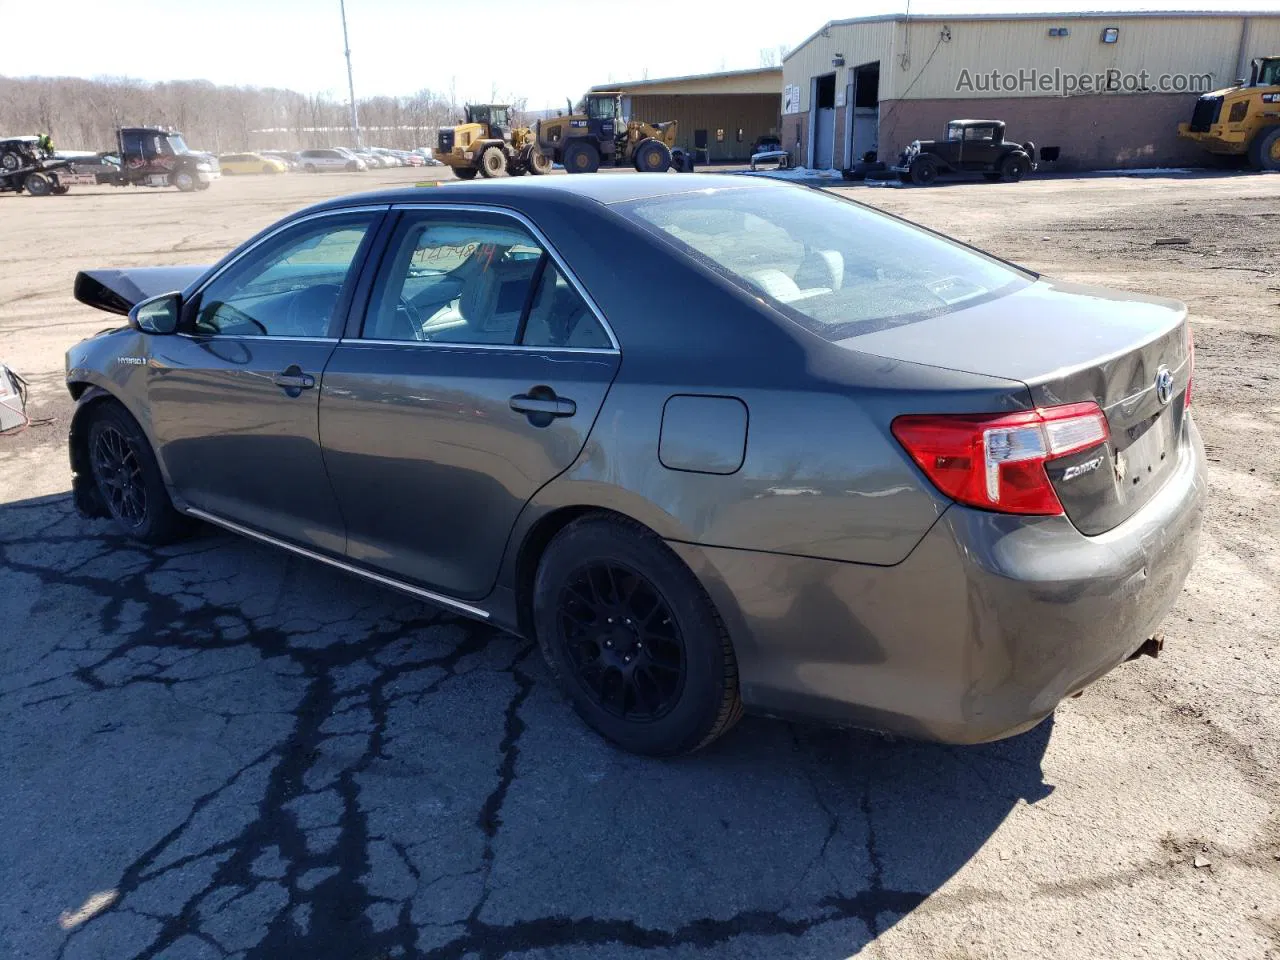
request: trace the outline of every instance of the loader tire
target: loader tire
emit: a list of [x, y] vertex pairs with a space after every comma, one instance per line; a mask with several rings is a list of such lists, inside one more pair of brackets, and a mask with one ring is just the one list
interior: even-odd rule
[[636, 164], [638, 172], [655, 173], [663, 173], [668, 171], [671, 165], [671, 152], [662, 142], [650, 138], [640, 144], [636, 152]]
[[478, 171], [472, 167], [452, 167], [455, 177], [462, 180], [470, 180], [475, 178]]
[[480, 156], [480, 172], [483, 177], [490, 178], [500, 176], [507, 168], [507, 157], [501, 148], [497, 146], [491, 146], [484, 149]]
[[1275, 125], [1261, 130], [1256, 134], [1249, 148], [1249, 160], [1254, 169], [1261, 171], [1273, 171], [1280, 170], [1280, 125]]
[[593, 173], [598, 171], [600, 162], [600, 154], [595, 145], [590, 143], [578, 141], [570, 144], [564, 151], [564, 166], [567, 173]]
[[525, 165], [530, 173], [534, 175], [542, 175], [549, 174], [552, 170], [552, 161], [535, 146], [531, 146], [527, 150]]

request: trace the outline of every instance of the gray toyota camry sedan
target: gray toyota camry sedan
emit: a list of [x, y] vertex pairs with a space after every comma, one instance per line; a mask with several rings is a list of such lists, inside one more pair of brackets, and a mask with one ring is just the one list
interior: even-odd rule
[[78, 298], [130, 321], [71, 348], [67, 382], [77, 404], [69, 439], [76, 504], [87, 516], [108, 516], [143, 543], [171, 541], [199, 519], [536, 639], [570, 700], [588, 724], [623, 748], [652, 755], [692, 751], [726, 732], [746, 709], [966, 744], [1011, 735], [1036, 724], [1066, 698], [1144, 648], [1175, 600], [1195, 557], [1205, 489], [1205, 456], [1190, 412], [1193, 351], [1185, 308], [1180, 303], [1049, 280], [923, 229], [823, 192], [749, 177], [605, 175], [498, 180], [360, 195], [311, 206], [258, 234], [213, 266], [84, 271], [75, 279]]

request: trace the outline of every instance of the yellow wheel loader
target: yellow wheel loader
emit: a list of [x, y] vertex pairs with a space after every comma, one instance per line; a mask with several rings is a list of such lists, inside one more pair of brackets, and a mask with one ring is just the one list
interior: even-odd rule
[[538, 151], [533, 131], [526, 127], [511, 128], [508, 105], [484, 104], [465, 106], [465, 123], [439, 131], [435, 158], [451, 167], [456, 177], [466, 180], [472, 179], [478, 174], [486, 178], [503, 175], [520, 176], [527, 172], [537, 175], [549, 172], [552, 164]]
[[1255, 170], [1280, 171], [1280, 56], [1253, 59], [1249, 81], [1239, 80], [1233, 86], [1202, 95], [1197, 102], [1190, 122], [1179, 124], [1178, 135], [1196, 141], [1211, 153], [1220, 156], [1246, 156]]
[[597, 171], [601, 165], [630, 166], [641, 172], [666, 172], [669, 168], [681, 172], [692, 172], [694, 165], [692, 156], [675, 146], [679, 124], [675, 121], [651, 124], [635, 119], [623, 120], [621, 108], [621, 94], [617, 92], [593, 92], [586, 95], [583, 113], [575, 113], [570, 105], [568, 115], [538, 121], [535, 128], [537, 149], [549, 161], [561, 163], [568, 173], [588, 173]]

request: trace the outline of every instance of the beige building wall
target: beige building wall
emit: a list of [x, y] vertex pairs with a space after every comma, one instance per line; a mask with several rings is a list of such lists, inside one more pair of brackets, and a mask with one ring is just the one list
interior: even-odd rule
[[[882, 19], [829, 24], [794, 51], [783, 64], [783, 84], [797, 93], [782, 120], [784, 146], [796, 146], [796, 162], [808, 162], [811, 78], [835, 72], [837, 97], [847, 88], [852, 70], [862, 63], [880, 61], [879, 158], [892, 162], [912, 139], [938, 136], [947, 119], [978, 117], [1006, 120], [1011, 137], [1060, 148], [1059, 170], [1194, 163], [1205, 159], [1200, 150], [1176, 137], [1176, 122], [1189, 118], [1197, 92], [1162, 92], [1157, 88], [1161, 75], [1208, 74], [1207, 89], [1223, 86], [1247, 73], [1249, 58], [1280, 54], [1280, 14], [1191, 16], [1167, 15], [1139, 16], [1076, 14], [1059, 17]], [[991, 91], [989, 75], [994, 68], [1002, 74], [1098, 74], [1147, 75], [1148, 89], [1066, 94], [1065, 86], [1048, 91], [1029, 85]], [[836, 137], [845, 136], [845, 112], [838, 99]], [[1104, 44], [1100, 37], [1107, 26], [1120, 30], [1117, 43]], [[1049, 37], [1049, 28], [1067, 28], [1067, 37]], [[833, 69], [831, 59], [843, 54], [844, 66]], [[960, 83], [967, 69], [969, 85]]]

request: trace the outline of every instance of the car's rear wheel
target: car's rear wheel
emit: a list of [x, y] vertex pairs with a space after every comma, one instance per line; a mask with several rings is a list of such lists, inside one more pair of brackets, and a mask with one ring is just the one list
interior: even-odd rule
[[1003, 160], [1000, 167], [1000, 174], [1005, 181], [1012, 182], [1019, 182], [1029, 171], [1030, 165], [1025, 157], [1014, 153]]
[[627, 750], [648, 755], [675, 755], [699, 749], [727, 731], [742, 715], [736, 660], [726, 629], [698, 579], [656, 535], [629, 520], [603, 515], [590, 515], [571, 523], [551, 541], [539, 565], [534, 588], [534, 624], [542, 649], [579, 715], [598, 733]]
[[175, 509], [165, 487], [159, 467], [147, 439], [133, 417], [115, 401], [102, 401], [92, 411], [86, 434], [88, 464], [102, 502], [112, 517], [128, 536], [147, 544], [163, 544], [178, 538], [189, 529], [189, 520]]

